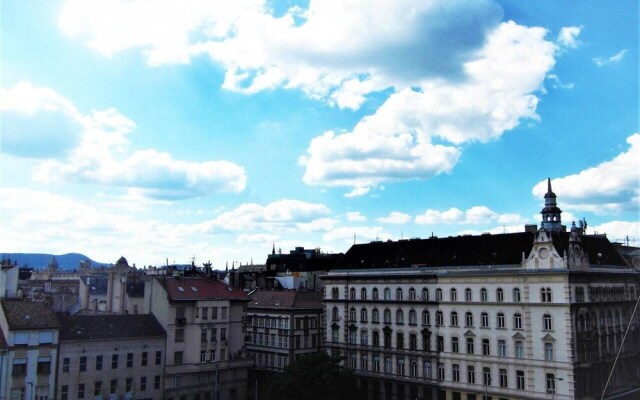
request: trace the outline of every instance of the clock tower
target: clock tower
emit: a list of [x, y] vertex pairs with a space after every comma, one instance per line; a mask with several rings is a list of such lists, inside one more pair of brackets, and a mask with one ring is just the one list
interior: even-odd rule
[[548, 190], [544, 197], [545, 201], [545, 205], [541, 212], [542, 216], [541, 229], [545, 229], [547, 232], [560, 231], [566, 231], [566, 226], [562, 225], [561, 220], [561, 209], [557, 205], [556, 199], [557, 197], [553, 191], [552, 191], [550, 178], [548, 178]]

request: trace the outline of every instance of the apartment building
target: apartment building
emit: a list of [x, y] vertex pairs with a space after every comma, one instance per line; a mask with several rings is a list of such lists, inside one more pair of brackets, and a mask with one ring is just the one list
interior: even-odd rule
[[41, 400], [55, 399], [55, 367], [58, 356], [58, 346], [59, 324], [57, 319], [50, 307], [45, 304], [14, 299], [1, 299], [0, 304], [0, 328], [3, 338], [0, 342], [0, 371], [0, 398], [14, 400], [32, 399]]
[[59, 358], [57, 373], [57, 398], [61, 400], [104, 399], [159, 399], [163, 398], [164, 382], [164, 368], [166, 333], [153, 315], [77, 315], [71, 316], [63, 314], [58, 316], [60, 323]]
[[522, 233], [377, 242], [353, 246], [339, 263], [349, 269], [332, 271], [325, 276], [326, 349], [345, 355], [345, 362], [358, 376], [362, 397], [368, 399], [546, 399], [600, 399], [626, 331], [625, 344], [606, 390], [607, 394], [628, 393], [640, 387], [640, 316], [631, 314], [638, 301], [640, 274], [628, 265], [605, 237], [584, 235], [584, 224], [574, 225], [568, 233], [561, 223], [559, 208], [549, 182], [540, 229], [529, 227]]
[[245, 292], [230, 287], [219, 281], [198, 277], [161, 277], [153, 278], [148, 292], [150, 309], [167, 333], [164, 398], [168, 400], [235, 400], [245, 399], [247, 394], [247, 379], [248, 369], [252, 362], [246, 358], [244, 344], [243, 321], [248, 298]]

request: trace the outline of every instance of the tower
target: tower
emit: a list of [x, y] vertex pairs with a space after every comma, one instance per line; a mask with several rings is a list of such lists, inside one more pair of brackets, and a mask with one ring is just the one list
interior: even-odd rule
[[545, 205], [541, 212], [542, 216], [541, 229], [544, 229], [549, 232], [556, 231], [565, 231], [566, 227], [561, 224], [561, 209], [557, 205], [556, 199], [557, 197], [553, 191], [552, 191], [550, 178], [548, 178], [548, 190], [544, 197], [545, 201]]

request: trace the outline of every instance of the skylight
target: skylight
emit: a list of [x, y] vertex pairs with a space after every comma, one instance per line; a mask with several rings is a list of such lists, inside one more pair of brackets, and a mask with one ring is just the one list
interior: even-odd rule
[[198, 292], [198, 289], [196, 287], [192, 286], [191, 285], [191, 290], [194, 292]]
[[180, 292], [184, 292], [184, 288], [180, 286], [177, 286], [177, 288]]

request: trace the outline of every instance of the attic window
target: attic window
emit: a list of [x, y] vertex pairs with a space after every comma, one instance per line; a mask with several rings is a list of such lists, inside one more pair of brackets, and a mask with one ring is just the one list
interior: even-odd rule
[[198, 289], [196, 287], [192, 286], [190, 287], [193, 292], [198, 292]]
[[177, 288], [180, 292], [184, 292], [184, 288], [180, 286], [177, 286]]

